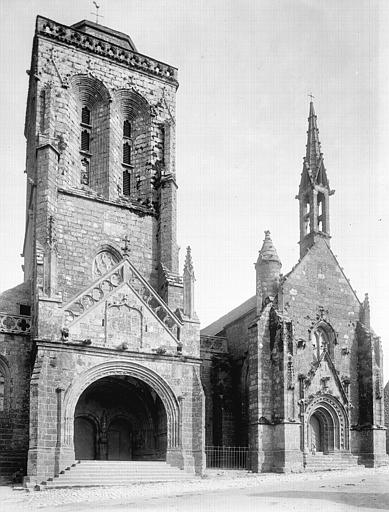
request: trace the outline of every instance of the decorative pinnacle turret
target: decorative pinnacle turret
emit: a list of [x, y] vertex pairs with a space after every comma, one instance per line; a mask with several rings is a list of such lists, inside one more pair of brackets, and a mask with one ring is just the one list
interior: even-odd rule
[[263, 261], [275, 261], [281, 263], [275, 247], [270, 236], [270, 231], [266, 229], [265, 234], [265, 238], [261, 249], [258, 256], [257, 264]]
[[186, 275], [190, 276], [194, 278], [194, 270], [190, 246], [188, 246], [187, 249], [184, 266], [184, 275]]
[[192, 318], [195, 316], [194, 303], [194, 294], [195, 278], [190, 246], [188, 246], [187, 249], [184, 267], [183, 278], [183, 312], [187, 317]]

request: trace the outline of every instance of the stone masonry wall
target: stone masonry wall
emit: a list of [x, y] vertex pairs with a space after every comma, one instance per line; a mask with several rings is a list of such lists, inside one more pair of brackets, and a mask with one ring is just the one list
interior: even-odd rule
[[29, 419], [29, 383], [32, 365], [32, 344], [29, 337], [0, 333], [0, 368], [4, 374], [5, 381], [4, 406], [0, 413], [0, 482], [7, 480], [17, 471], [21, 469], [22, 474], [26, 474], [27, 456], [29, 437], [28, 425]]
[[[58, 419], [58, 389], [63, 390], [64, 403], [71, 387], [77, 386], [77, 382], [87, 370], [106, 364], [119, 367], [127, 361], [134, 363], [159, 375], [171, 389], [180, 404], [181, 414], [181, 449], [188, 462], [190, 468], [194, 457], [201, 466], [203, 429], [202, 392], [198, 385], [199, 361], [182, 360], [178, 357], [158, 355], [109, 353], [105, 350], [73, 345], [71, 351], [69, 346], [56, 344], [40, 344], [36, 360], [32, 382], [30, 430], [29, 475], [34, 478], [41, 480], [53, 475], [56, 470], [55, 466], [58, 461], [56, 450], [58, 439], [63, 439], [66, 432], [71, 436], [70, 453], [72, 453], [73, 425], [69, 426], [70, 430], [62, 433], [58, 429], [67, 428], [63, 420]], [[69, 410], [63, 410], [61, 414], [67, 416], [73, 412]], [[124, 374], [122, 369], [118, 374]], [[111, 375], [116, 373], [109, 370]], [[63, 469], [60, 464], [59, 469]]]
[[358, 353], [356, 329], [359, 316], [360, 304], [351, 287], [334, 257], [323, 240], [319, 240], [287, 278], [282, 287], [282, 295], [280, 308], [292, 321], [296, 345], [296, 354], [293, 358], [295, 381], [297, 387], [299, 374], [306, 374], [314, 360], [315, 348], [315, 340], [312, 332], [316, 325], [322, 320], [331, 325], [336, 334], [336, 339], [333, 344], [333, 361], [340, 378], [345, 377], [350, 378], [350, 399], [354, 406], [351, 413], [351, 424], [357, 424], [359, 420], [358, 400]]

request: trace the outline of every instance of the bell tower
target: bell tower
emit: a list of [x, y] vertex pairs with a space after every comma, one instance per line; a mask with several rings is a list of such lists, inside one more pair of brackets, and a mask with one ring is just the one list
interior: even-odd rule
[[302, 258], [315, 242], [318, 237], [326, 238], [329, 243], [330, 235], [329, 206], [329, 198], [335, 191], [330, 189], [319, 139], [319, 131], [317, 125], [317, 117], [315, 113], [313, 102], [311, 101], [309, 110], [306, 153], [303, 163], [303, 167], [299, 189], [299, 194], [295, 197], [299, 200], [300, 210], [300, 258]]

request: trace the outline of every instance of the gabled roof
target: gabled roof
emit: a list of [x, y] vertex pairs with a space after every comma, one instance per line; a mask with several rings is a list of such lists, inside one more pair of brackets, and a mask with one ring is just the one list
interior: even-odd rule
[[201, 335], [214, 336], [223, 331], [224, 327], [233, 322], [244, 316], [248, 313], [256, 308], [256, 294], [254, 296], [247, 300], [243, 303], [201, 330]]
[[[312, 250], [316, 245], [322, 241], [324, 243], [333, 259], [334, 259], [335, 263], [340, 270], [345, 280], [348, 284], [355, 297], [359, 304], [362, 304], [358, 297], [355, 291], [352, 287], [350, 282], [343, 270], [336, 257], [332, 251], [326, 239], [319, 235], [318, 234], [317, 239], [310, 250]], [[296, 270], [308, 256], [311, 252], [309, 250], [293, 267], [290, 272], [285, 275], [280, 285], [282, 288], [283, 284], [289, 280]]]

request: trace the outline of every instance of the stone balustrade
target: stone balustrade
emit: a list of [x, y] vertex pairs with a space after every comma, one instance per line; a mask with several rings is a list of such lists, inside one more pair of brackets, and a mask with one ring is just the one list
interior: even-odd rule
[[82, 32], [42, 17], [38, 17], [37, 22], [37, 33], [42, 36], [59, 41], [82, 50], [90, 52], [117, 62], [128, 67], [160, 78], [177, 84], [177, 69], [161, 62], [136, 52], [131, 51], [109, 42], [103, 40], [93, 35]]
[[11, 334], [26, 335], [30, 335], [31, 329], [31, 317], [27, 316], [19, 315], [14, 315], [0, 312], [0, 332], [5, 333]]

